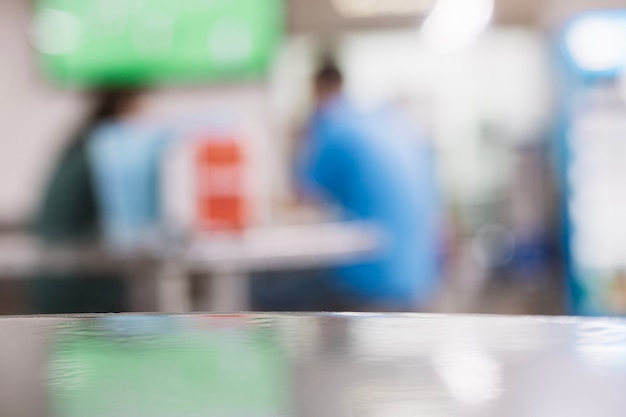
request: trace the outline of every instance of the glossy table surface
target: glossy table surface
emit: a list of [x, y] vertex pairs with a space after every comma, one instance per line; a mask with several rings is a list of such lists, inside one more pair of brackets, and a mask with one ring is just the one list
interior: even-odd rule
[[92, 417], [159, 416], [194, 417], [362, 416], [381, 417], [427, 416], [568, 416], [625, 416], [626, 401], [626, 321], [617, 319], [594, 319], [478, 316], [339, 314], [248, 314], [240, 315], [129, 316], [0, 318], [0, 416], [88, 416]]

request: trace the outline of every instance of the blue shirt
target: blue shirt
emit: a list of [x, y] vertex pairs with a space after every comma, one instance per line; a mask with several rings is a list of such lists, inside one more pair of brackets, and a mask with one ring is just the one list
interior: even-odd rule
[[103, 219], [104, 232], [107, 242], [114, 247], [126, 248], [152, 236], [160, 218], [160, 194], [159, 171], [161, 160], [169, 139], [169, 131], [156, 125], [118, 121], [110, 121], [100, 125], [91, 135], [88, 142], [88, 152], [93, 172], [95, 187]]
[[316, 113], [310, 125], [308, 146], [303, 155], [301, 175], [307, 190], [323, 194], [342, 208], [345, 220], [355, 219], [375, 222], [384, 233], [385, 238], [375, 258], [364, 263], [343, 266], [337, 272], [334, 284], [345, 297], [361, 301], [387, 305], [414, 306], [432, 296], [438, 278], [439, 230], [437, 191], [432, 155], [427, 146], [401, 117], [389, 110], [364, 111], [356, 109], [343, 99], [337, 99]]

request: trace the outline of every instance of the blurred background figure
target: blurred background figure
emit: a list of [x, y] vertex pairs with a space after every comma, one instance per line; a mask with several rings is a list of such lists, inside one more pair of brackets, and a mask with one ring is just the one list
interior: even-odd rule
[[[121, 131], [123, 125], [137, 113], [140, 92], [131, 90], [110, 90], [96, 93], [94, 109], [63, 151], [51, 175], [39, 208], [35, 228], [36, 233], [46, 245], [70, 245], [78, 247], [82, 245], [94, 245], [99, 241], [102, 222], [92, 163], [88, 153], [89, 140], [103, 130], [117, 128]], [[118, 274], [104, 273], [42, 273], [34, 282], [34, 299], [37, 312], [59, 314], [63, 313], [116, 312], [124, 311], [127, 307], [126, 293], [122, 279]]]
[[425, 143], [395, 108], [358, 108], [343, 93], [343, 77], [339, 69], [329, 61], [318, 70], [313, 81], [315, 108], [301, 146], [298, 166], [301, 190], [307, 197], [325, 199], [341, 208], [343, 221], [354, 220], [368, 221], [380, 228], [382, 236], [382, 248], [367, 261], [341, 267], [333, 271], [327, 282], [336, 297], [348, 310], [377, 310], [412, 311], [424, 306], [435, 294], [440, 273], [438, 266], [440, 227], [438, 196], [433, 161]]

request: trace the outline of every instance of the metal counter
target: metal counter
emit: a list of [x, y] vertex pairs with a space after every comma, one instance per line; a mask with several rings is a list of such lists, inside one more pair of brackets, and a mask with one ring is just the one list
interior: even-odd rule
[[0, 415], [8, 417], [60, 416], [65, 417], [161, 416], [194, 417], [370, 416], [375, 417], [432, 416], [538, 417], [547, 416], [623, 416], [626, 405], [626, 321], [615, 319], [591, 319], [524, 317], [344, 314], [249, 314], [240, 315], [147, 315], [80, 317], [0, 318]]

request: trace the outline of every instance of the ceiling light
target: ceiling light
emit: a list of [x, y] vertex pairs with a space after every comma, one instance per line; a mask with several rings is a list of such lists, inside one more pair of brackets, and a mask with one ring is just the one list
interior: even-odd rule
[[414, 16], [426, 13], [431, 10], [435, 0], [331, 0], [334, 7], [343, 17], [352, 18], [380, 17], [389, 16]]
[[494, 0], [439, 0], [434, 9], [422, 26], [422, 34], [427, 44], [439, 51], [451, 51], [458, 50], [470, 45], [487, 27], [492, 17], [494, 8]]
[[580, 69], [590, 72], [601, 72], [619, 70], [626, 62], [626, 21], [604, 15], [587, 16], [574, 21], [565, 35], [565, 43], [568, 51], [574, 62]]

